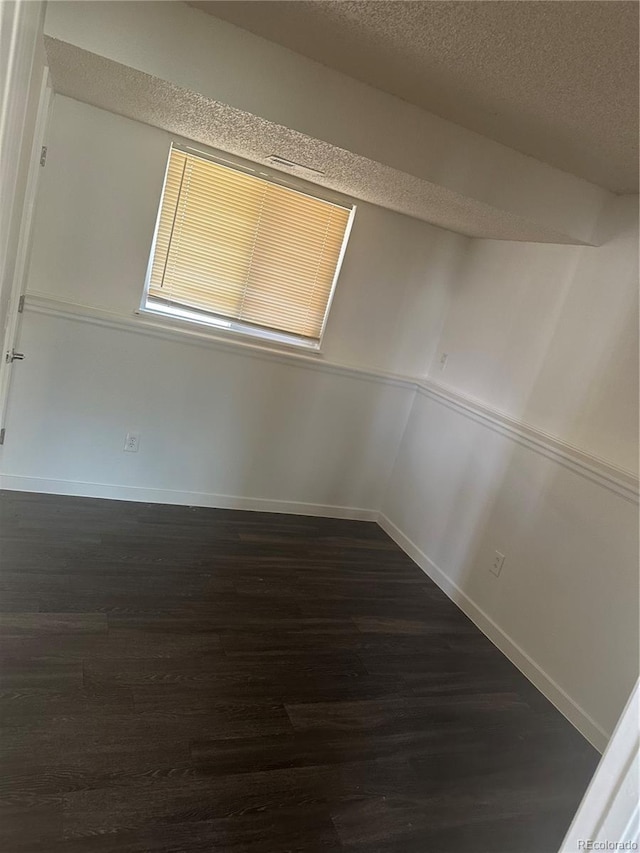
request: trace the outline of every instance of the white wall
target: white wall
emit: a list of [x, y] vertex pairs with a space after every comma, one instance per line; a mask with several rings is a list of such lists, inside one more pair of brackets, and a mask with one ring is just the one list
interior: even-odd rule
[[[48, 313], [26, 312], [20, 345], [27, 354], [12, 394], [2, 466], [5, 484], [47, 487], [46, 481], [69, 481], [174, 492], [158, 499], [214, 502], [222, 495], [377, 510], [414, 392], [410, 386], [310, 364], [256, 357], [239, 348], [205, 346], [201, 338], [164, 340], [145, 333], [154, 330], [133, 315], [140, 302], [170, 140], [169, 134], [60, 96], [55, 96], [48, 144], [50, 151], [39, 194], [28, 293], [38, 293]], [[320, 364], [354, 365], [367, 370], [413, 374], [426, 368], [434, 350], [445, 310], [448, 273], [468, 239], [363, 203], [358, 208], [328, 324]], [[121, 452], [127, 430], [141, 431], [141, 447], [137, 456]]]
[[[623, 468], [637, 469], [638, 403], [638, 198], [630, 196], [614, 198], [604, 209], [599, 225], [603, 246], [589, 247], [519, 244], [488, 240], [470, 240], [458, 269], [442, 336], [429, 370], [429, 377]], [[440, 351], [449, 354], [445, 371], [440, 372], [438, 361]]]
[[[247, 506], [298, 511], [337, 513], [377, 509], [399, 434], [412, 400], [408, 389], [219, 349], [100, 326], [87, 321], [27, 313], [21, 344], [28, 356], [12, 392], [2, 473], [6, 486], [178, 503], [244, 506], [222, 496], [248, 499]], [[129, 429], [142, 435], [138, 454], [123, 453], [124, 435]], [[284, 501], [283, 507], [259, 502]]]
[[592, 184], [544, 164], [266, 40], [179, 2], [57, 2], [49, 4], [44, 30], [50, 36], [265, 119], [381, 163], [580, 240], [590, 241], [600, 208], [610, 194]]
[[[382, 507], [391, 531], [490, 635], [600, 748], [605, 744], [638, 673], [638, 505], [609, 487], [606, 477], [597, 484], [581, 466], [571, 466], [572, 454], [597, 467], [599, 460], [637, 474], [638, 393], [637, 294], [637, 199], [619, 197], [604, 213], [601, 226], [608, 242], [598, 249], [475, 241], [469, 243], [451, 291], [451, 302], [427, 381], [445, 383], [462, 406], [424, 392], [417, 395]], [[565, 448], [570, 458], [550, 452], [547, 433], [578, 449]], [[496, 550], [507, 556], [499, 579], [489, 570]], [[483, 412], [494, 410], [494, 422], [484, 419], [472, 402], [465, 408], [465, 400], [479, 401]], [[449, 354], [444, 373], [439, 366], [439, 353]], [[522, 441], [522, 428], [535, 440]]]

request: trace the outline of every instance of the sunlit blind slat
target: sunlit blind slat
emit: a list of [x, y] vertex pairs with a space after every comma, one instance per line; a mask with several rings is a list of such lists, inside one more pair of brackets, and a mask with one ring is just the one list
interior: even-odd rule
[[171, 152], [160, 211], [148, 290], [151, 299], [319, 341], [350, 215], [350, 210], [174, 148]]

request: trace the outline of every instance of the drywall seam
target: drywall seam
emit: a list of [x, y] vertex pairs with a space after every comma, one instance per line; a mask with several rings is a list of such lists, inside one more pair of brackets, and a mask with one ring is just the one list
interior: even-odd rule
[[274, 350], [262, 346], [223, 339], [191, 326], [171, 325], [139, 315], [125, 315], [65, 301], [28, 291], [25, 306], [28, 310], [37, 313], [165, 339], [223, 350], [250, 357], [270, 360], [305, 369], [311, 369], [377, 383], [405, 387], [429, 398], [543, 456], [608, 490], [627, 501], [639, 504], [639, 486], [637, 474], [613, 465], [535, 427], [432, 381], [327, 361], [321, 358]]
[[393, 454], [393, 459], [389, 468], [389, 474], [383, 484], [382, 493], [380, 499], [380, 512], [386, 504], [386, 500], [390, 490], [394, 472], [403, 446], [405, 436], [412, 418], [416, 404], [417, 396], [417, 382], [408, 409], [407, 416]]
[[378, 517], [378, 524], [402, 549], [474, 623], [491, 641], [552, 703], [585, 737], [599, 752], [603, 751], [608, 742], [610, 735], [576, 702], [489, 616], [480, 608], [470, 596], [454, 582], [407, 536], [381, 511]]
[[194, 506], [290, 514], [369, 521], [377, 521], [378, 509], [372, 509], [254, 497], [250, 497], [200, 492], [79, 481], [10, 475], [0, 475], [0, 489], [17, 491], [151, 503]]

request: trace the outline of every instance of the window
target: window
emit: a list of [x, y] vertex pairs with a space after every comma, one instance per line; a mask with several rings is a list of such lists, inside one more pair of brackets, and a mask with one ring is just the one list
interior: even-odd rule
[[170, 153], [145, 292], [143, 309], [287, 343], [318, 349], [355, 208], [325, 200], [173, 145]]

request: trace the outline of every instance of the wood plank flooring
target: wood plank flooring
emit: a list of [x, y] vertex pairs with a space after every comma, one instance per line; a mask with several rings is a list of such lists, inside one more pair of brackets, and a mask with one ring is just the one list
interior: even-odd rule
[[4, 853], [265, 853], [340, 851], [355, 853], [555, 853], [597, 763], [598, 754], [374, 523], [2, 492], [0, 496], [1, 575], [0, 580], [1, 725], [0, 848]]

